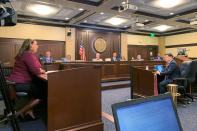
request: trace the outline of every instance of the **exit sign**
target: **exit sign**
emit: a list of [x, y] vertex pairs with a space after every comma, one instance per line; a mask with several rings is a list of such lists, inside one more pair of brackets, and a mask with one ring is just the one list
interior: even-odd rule
[[151, 37], [155, 37], [155, 34], [153, 33], [150, 34]]

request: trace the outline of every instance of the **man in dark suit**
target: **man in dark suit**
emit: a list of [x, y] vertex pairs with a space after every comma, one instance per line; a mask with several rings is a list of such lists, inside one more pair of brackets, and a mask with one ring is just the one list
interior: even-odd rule
[[120, 61], [120, 58], [117, 57], [117, 53], [115, 51], [113, 54], [113, 58], [112, 56], [111, 61]]
[[166, 92], [167, 91], [167, 87], [166, 86], [171, 83], [173, 83], [173, 79], [181, 77], [180, 76], [180, 70], [175, 60], [173, 60], [173, 55], [170, 53], [166, 54], [165, 55], [165, 60], [167, 64], [165, 70], [161, 71], [157, 71], [157, 75], [158, 74], [162, 76], [165, 76], [164, 80], [159, 83], [159, 93], [161, 94]]
[[48, 51], [45, 53], [45, 57], [43, 59], [42, 57], [42, 62], [45, 63], [49, 63], [54, 62], [53, 58], [51, 57], [51, 53], [52, 52]]
[[160, 56], [160, 52], [159, 54], [158, 52], [157, 57], [154, 57], [154, 60], [162, 60], [164, 59]]

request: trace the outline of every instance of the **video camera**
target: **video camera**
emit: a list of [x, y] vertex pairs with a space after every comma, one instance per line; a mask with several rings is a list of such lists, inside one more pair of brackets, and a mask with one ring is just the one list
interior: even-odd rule
[[3, 4], [6, 4], [8, 2], [11, 4], [11, 1], [9, 0], [0, 0], [0, 26], [12, 26], [16, 25], [17, 21], [17, 14], [13, 8], [12, 5], [11, 6], [12, 8], [8, 7], [4, 7]]

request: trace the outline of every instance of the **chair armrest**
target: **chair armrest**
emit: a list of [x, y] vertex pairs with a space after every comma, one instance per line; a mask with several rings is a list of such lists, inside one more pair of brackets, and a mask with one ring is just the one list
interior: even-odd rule
[[9, 85], [15, 85], [17, 83], [6, 80], [6, 83]]
[[185, 78], [176, 78], [172, 80], [179, 85], [179, 87], [183, 86], [183, 88], [186, 88], [188, 83], [187, 80], [189, 79]]
[[187, 80], [187, 78], [176, 78], [172, 80], [180, 81], [183, 80], [181, 81], [186, 80]]
[[16, 95], [19, 96], [23, 97], [28, 95], [28, 93], [24, 92], [16, 92]]

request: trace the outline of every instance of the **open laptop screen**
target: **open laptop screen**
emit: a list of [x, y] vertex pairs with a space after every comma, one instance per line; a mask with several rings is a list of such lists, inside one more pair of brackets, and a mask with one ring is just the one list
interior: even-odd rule
[[158, 97], [154, 96], [154, 97], [140, 99], [138, 100], [134, 100], [116, 104], [112, 105], [112, 108], [114, 116], [117, 131], [167, 131], [182, 131], [182, 130], [178, 116], [174, 108], [174, 106], [172, 102], [171, 97], [167, 97], [159, 96]]
[[154, 65], [154, 68], [158, 71], [162, 71], [164, 69], [162, 65]]

